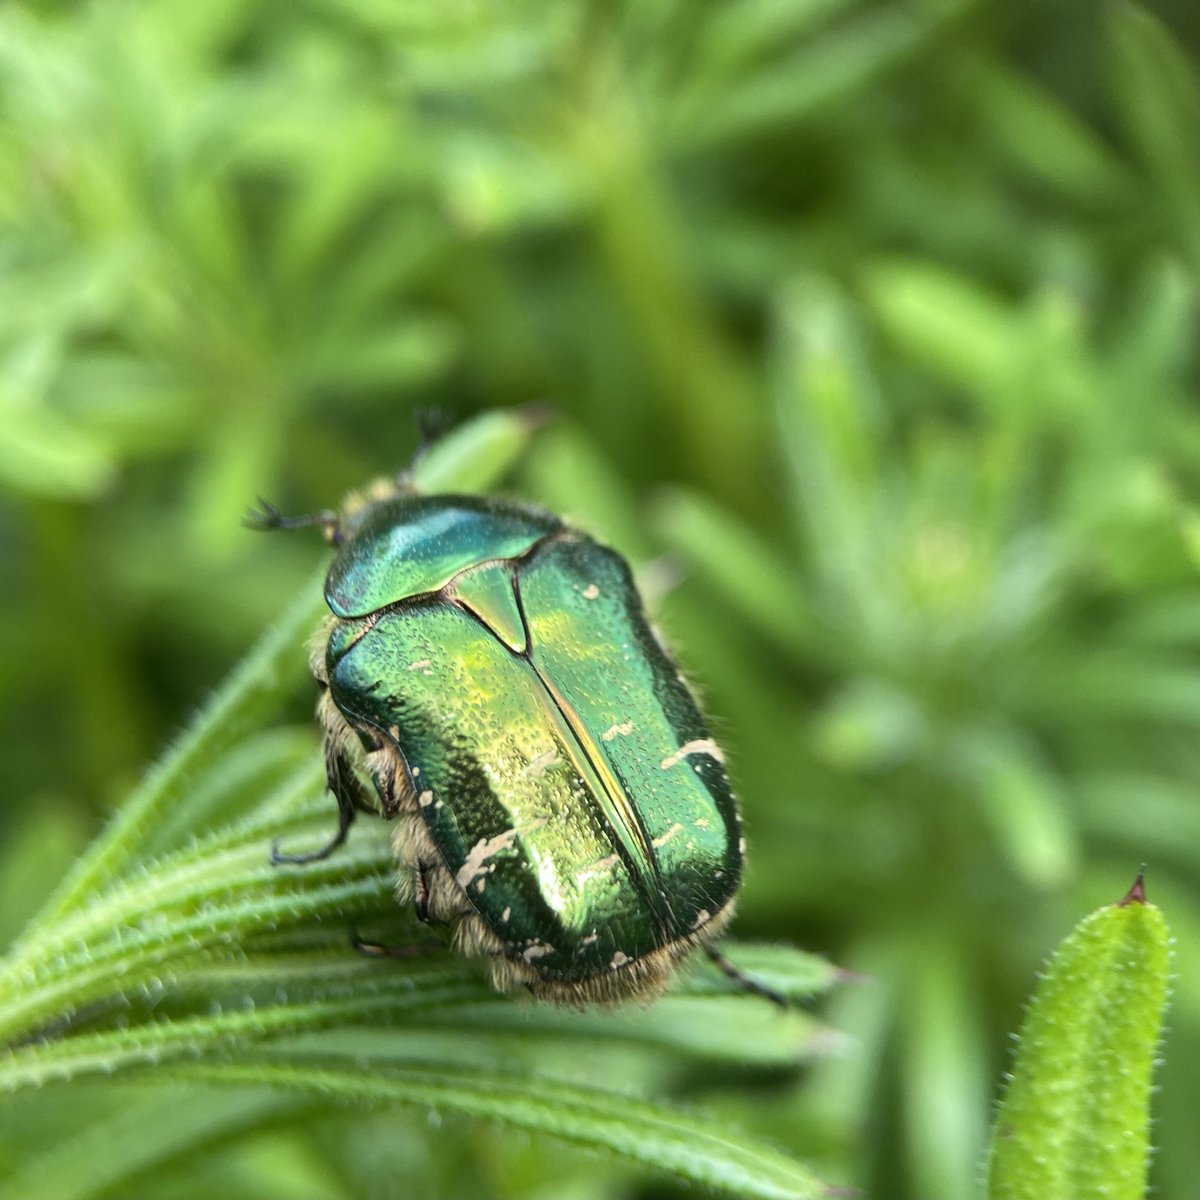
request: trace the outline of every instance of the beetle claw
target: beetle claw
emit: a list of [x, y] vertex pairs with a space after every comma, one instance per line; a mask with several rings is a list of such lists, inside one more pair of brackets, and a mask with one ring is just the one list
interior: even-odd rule
[[344, 842], [349, 825], [348, 822], [345, 827], [340, 828], [333, 838], [324, 847], [312, 852], [300, 854], [289, 854], [283, 853], [279, 850], [277, 840], [272, 843], [270, 860], [273, 865], [305, 865], [326, 859]]

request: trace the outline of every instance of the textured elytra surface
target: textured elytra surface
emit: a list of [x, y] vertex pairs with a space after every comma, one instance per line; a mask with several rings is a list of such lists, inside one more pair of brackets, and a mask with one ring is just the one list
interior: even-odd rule
[[618, 556], [579, 534], [549, 536], [521, 559], [469, 571], [438, 592], [416, 597], [360, 622], [346, 623], [331, 636], [329, 670], [332, 697], [345, 716], [403, 757], [418, 801], [417, 812], [450, 875], [510, 954], [544, 978], [572, 981], [620, 970], [672, 943], [702, 932], [734, 897], [741, 873], [740, 827], [727, 776], [694, 699], [648, 626], [627, 568]]

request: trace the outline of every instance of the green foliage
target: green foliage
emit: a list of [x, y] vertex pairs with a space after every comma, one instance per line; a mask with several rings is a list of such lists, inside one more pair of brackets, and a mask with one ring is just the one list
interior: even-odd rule
[[[676, 1111], [596, 1082], [570, 1083], [556, 1064], [558, 1044], [575, 1042], [582, 1058], [605, 1042], [669, 1061], [784, 1066], [820, 1050], [820, 1027], [801, 1013], [782, 1015], [709, 976], [693, 980], [652, 1012], [566, 1013], [493, 995], [475, 970], [446, 952], [400, 967], [354, 956], [346, 925], [364, 918], [405, 925], [414, 947], [423, 939], [411, 916], [397, 923], [391, 898], [393, 862], [388, 831], [378, 825], [332, 858], [294, 870], [270, 864], [268, 835], [320, 837], [331, 810], [315, 761], [272, 752], [272, 735], [261, 732], [319, 604], [315, 579], [308, 595], [286, 612], [93, 842], [7, 957], [0, 981], [0, 1038], [9, 1048], [0, 1066], [0, 1093], [9, 1096], [7, 1117], [19, 1126], [28, 1088], [60, 1089], [98, 1075], [119, 1081], [83, 1112], [71, 1134], [90, 1171], [55, 1164], [62, 1123], [55, 1109], [21, 1131], [19, 1152], [0, 1184], [10, 1197], [111, 1195], [153, 1160], [194, 1152], [212, 1127], [152, 1121], [137, 1130], [137, 1151], [111, 1129], [110, 1113], [124, 1105], [124, 1077], [153, 1067], [155, 1080], [179, 1078], [171, 1105], [190, 1105], [187, 1089], [198, 1082], [231, 1090], [243, 1120], [259, 1119], [241, 1105], [244, 1091], [297, 1092], [320, 1101], [369, 1102], [462, 1113], [569, 1140], [725, 1192], [761, 1198], [818, 1196], [823, 1186], [805, 1167], [710, 1118]], [[416, 469], [425, 486], [455, 486], [460, 471], [487, 487], [519, 446], [521, 416], [495, 416], [466, 426]], [[762, 950], [754, 967], [786, 996], [803, 999], [828, 989], [836, 974], [826, 963], [794, 951]], [[236, 788], [242, 812], [216, 812], [210, 798]], [[170, 820], [183, 812], [188, 839], [172, 847]], [[262, 763], [259, 779], [248, 782], [242, 763]], [[347, 1042], [339, 1034], [348, 1028], [371, 1037]]]
[[[1172, 1018], [1156, 1095], [1151, 1185], [1165, 1196], [1197, 1192], [1193, 1129], [1200, 1055], [1200, 430], [1196, 326], [1200, 301], [1200, 30], [1191, 4], [840, 0], [432, 5], [405, 0], [46, 2], [0, 12], [0, 742], [6, 752], [0, 921], [32, 975], [5, 975], [14, 1034], [86, 1000], [54, 1043], [23, 1042], [5, 1068], [29, 1083], [55, 1070], [72, 1080], [18, 1091], [0, 1114], [0, 1172], [58, 1195], [611, 1197], [638, 1190], [632, 1155], [589, 1164], [548, 1140], [447, 1112], [441, 1124], [384, 1098], [458, 1043], [494, 1048], [482, 1068], [632, 1095], [744, 1132], [766, 1180], [782, 1178], [768, 1145], [870, 1195], [952, 1200], [980, 1193], [989, 1115], [1029, 977], [1077, 914], [1099, 906], [1146, 860], [1178, 940]], [[749, 868], [736, 934], [816, 950], [871, 981], [838, 989], [821, 1008], [843, 1043], [792, 1017], [737, 1008], [701, 973], [635, 1036], [597, 1020], [550, 1031], [548, 1014], [488, 997], [448, 959], [371, 972], [341, 950], [348, 915], [389, 941], [405, 922], [388, 903], [386, 830], [363, 823], [344, 859], [303, 878], [264, 865], [270, 838], [314, 844], [328, 827], [299, 632], [316, 612], [320, 547], [302, 537], [261, 540], [239, 526], [256, 494], [303, 512], [409, 460], [418, 405], [503, 414], [536, 400], [553, 411], [505, 485], [571, 516], [630, 555], [725, 744], [748, 824]], [[376, 1096], [347, 1108], [320, 1098], [315, 1081], [341, 1077], [363, 1035], [394, 1061]], [[249, 1073], [234, 1088], [187, 1070], [187, 1021]], [[411, 1037], [401, 982], [420, 995], [458, 997], [419, 1016], [482, 1022]], [[186, 718], [255, 642], [259, 648], [191, 725]], [[472, 456], [429, 466], [483, 487]], [[113, 829], [70, 866], [123, 795]], [[238, 942], [248, 914], [281, 926]], [[785, 980], [806, 960], [767, 956]], [[88, 1073], [120, 1055], [120, 1078]], [[137, 785], [161, 744], [175, 748]]]
[[1081, 1200], [1139, 1200], [1145, 1193], [1150, 1144], [1149, 1118], [1151, 1079], [1168, 989], [1169, 936], [1161, 913], [1146, 902], [1140, 875], [1129, 895], [1118, 904], [1096, 912], [1079, 925], [1057, 951], [1040, 982], [1022, 1031], [1017, 1059], [994, 1129], [989, 1170], [989, 1196], [1003, 1200], [1036, 1200], [1049, 1195], [1073, 1196]]

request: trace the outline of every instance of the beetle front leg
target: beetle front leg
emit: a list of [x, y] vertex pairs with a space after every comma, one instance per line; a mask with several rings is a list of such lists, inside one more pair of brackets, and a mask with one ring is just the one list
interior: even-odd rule
[[273, 864], [303, 865], [322, 860], [328, 857], [343, 844], [358, 811], [373, 811], [373, 807], [364, 792], [356, 774], [342, 749], [326, 746], [326, 770], [328, 791], [332, 792], [338, 804], [338, 829], [330, 842], [319, 850], [305, 854], [293, 855], [280, 853], [276, 844], [272, 848], [271, 860]]

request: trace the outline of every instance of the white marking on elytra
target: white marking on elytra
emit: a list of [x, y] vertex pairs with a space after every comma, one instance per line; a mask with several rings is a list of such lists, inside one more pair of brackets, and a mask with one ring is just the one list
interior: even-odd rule
[[700, 910], [692, 924], [691, 928], [694, 930], [699, 928], [711, 919], [711, 913], [706, 909]]
[[577, 883], [581, 885], [587, 881], [599, 875], [607, 874], [619, 861], [619, 855], [615, 853], [594, 863], [589, 867], [577, 874], [576, 879]]
[[595, 944], [599, 939], [599, 932], [594, 930], [589, 935], [581, 940], [581, 945], [584, 946]]
[[441, 809], [444, 805], [444, 800], [441, 798], [439, 798], [434, 805], [435, 810]]
[[705, 738], [694, 740], [684, 744], [673, 754], [663, 759], [660, 765], [662, 769], [669, 769], [680, 762], [689, 755], [695, 753], [705, 753], [720, 763], [724, 762], [723, 754], [718, 745], [710, 738]]
[[678, 833], [682, 832], [683, 828], [682, 824], [676, 822], [663, 834], [652, 840], [652, 846], [656, 848], [660, 848], [670, 842]]
[[415, 766], [411, 769], [411, 773], [414, 778], [420, 775], [420, 768]]
[[485, 890], [486, 876], [482, 876], [475, 881], [475, 885], [478, 893], [482, 894]]
[[710, 829], [711, 825], [707, 818], [702, 817], [696, 819], [694, 822], [695, 827], [706, 830]]
[[613, 956], [609, 965], [611, 969], [615, 970], [619, 968], [632, 960], [622, 951], [618, 950]]
[[615, 737], [628, 735], [632, 733], [634, 728], [634, 724], [631, 720], [623, 723], [614, 724], [601, 734], [602, 739], [606, 741], [612, 741]]
[[555, 952], [555, 948], [547, 943], [536, 942], [526, 948], [522, 953], [522, 957], [527, 963]]
[[506, 906], [501, 915], [501, 921], [506, 922], [511, 918], [511, 906]]
[[600, 594], [600, 590], [597, 585], [593, 583], [582, 591], [582, 596], [587, 599], [591, 600], [597, 598]]
[[473, 879], [487, 868], [488, 860], [504, 850], [509, 848], [520, 834], [530, 832], [546, 824], [547, 817], [533, 819], [522, 829], [512, 828], [491, 838], [482, 838], [471, 848], [463, 864], [456, 873], [455, 877], [459, 887], [465, 891]]
[[424, 659], [410, 663], [407, 669], [410, 671], [424, 670], [432, 666], [432, 661], [428, 659]]
[[432, 790], [426, 790], [421, 792], [418, 798], [421, 807], [427, 807], [433, 803], [434, 796]]
[[744, 836], [739, 838], [738, 849], [740, 854], [744, 855], [746, 850], [746, 840]]
[[560, 760], [557, 751], [553, 748], [538, 755], [528, 763], [520, 774], [533, 777], [542, 777], [548, 769]]

